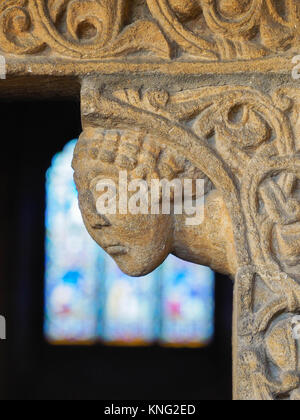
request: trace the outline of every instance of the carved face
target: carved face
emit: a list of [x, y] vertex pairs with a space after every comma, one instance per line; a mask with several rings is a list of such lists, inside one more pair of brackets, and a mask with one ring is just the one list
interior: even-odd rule
[[[172, 250], [173, 234], [173, 216], [160, 214], [153, 215], [149, 210], [148, 214], [133, 214], [129, 212], [122, 215], [117, 204], [115, 214], [102, 212], [97, 205], [102, 195], [106, 193], [105, 189], [99, 190], [99, 183], [108, 180], [112, 181], [116, 187], [116, 202], [119, 203], [119, 176], [121, 171], [128, 173], [128, 179], [148, 179], [160, 177], [157, 172], [159, 166], [162, 177], [174, 177], [174, 167], [179, 164], [174, 157], [170, 158], [169, 154], [156, 147], [154, 140], [141, 137], [141, 133], [132, 131], [120, 132], [89, 128], [85, 130], [78, 143], [76, 149], [73, 164], [75, 171], [75, 180], [78, 188], [81, 211], [87, 228], [94, 240], [115, 259], [122, 271], [132, 276], [139, 276], [147, 274], [160, 265]], [[128, 193], [128, 199], [132, 198]]]
[[[171, 215], [156, 215], [130, 214], [122, 215], [118, 210], [117, 214], [101, 216], [96, 210], [97, 200], [105, 193], [97, 191], [97, 186], [98, 182], [107, 177], [97, 177], [90, 183], [90, 199], [88, 205], [85, 199], [80, 202], [85, 223], [89, 232], [93, 238], [108, 254], [112, 256], [122, 271], [131, 276], [141, 276], [150, 273], [162, 263], [171, 251], [173, 234], [173, 220]], [[117, 191], [117, 202], [119, 198], [119, 191]]]

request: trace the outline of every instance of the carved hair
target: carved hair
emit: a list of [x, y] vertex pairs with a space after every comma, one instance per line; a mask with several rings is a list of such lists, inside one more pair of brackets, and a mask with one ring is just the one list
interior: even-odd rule
[[88, 128], [81, 136], [75, 151], [73, 163], [73, 167], [77, 173], [89, 167], [89, 179], [91, 180], [100, 173], [114, 175], [118, 175], [121, 170], [126, 170], [133, 179], [167, 179], [170, 181], [176, 178], [205, 179], [209, 185], [209, 182], [204, 173], [194, 166], [186, 159], [181, 156], [174, 150], [157, 141], [153, 136], [142, 133], [140, 130], [128, 130], [124, 131], [112, 130], [105, 130], [97, 128]]

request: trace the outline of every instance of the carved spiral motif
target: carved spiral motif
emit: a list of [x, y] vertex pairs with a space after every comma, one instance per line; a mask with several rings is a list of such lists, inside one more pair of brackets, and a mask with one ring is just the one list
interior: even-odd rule
[[[179, 56], [188, 53], [201, 59], [211, 61], [241, 59], [255, 59], [297, 45], [300, 33], [300, 6], [297, 0], [282, 0], [280, 6], [273, 0], [146, 0], [144, 6], [154, 19], [139, 19], [126, 26], [125, 22], [130, 19], [131, 0], [2, 0], [0, 7], [0, 46], [4, 51], [14, 54], [34, 54], [46, 45], [50, 47], [52, 52], [71, 57], [93, 59], [111, 58], [139, 51], [152, 51], [160, 58], [170, 58], [171, 54]], [[172, 45], [169, 40], [181, 47], [171, 51]]]
[[28, 6], [28, 0], [11, 0], [3, 3], [0, 7], [0, 43], [6, 51], [16, 54], [28, 54], [37, 52], [42, 49], [44, 42], [39, 39], [35, 34], [35, 28], [33, 24], [32, 11]]
[[202, 0], [201, 2], [207, 25], [215, 33], [225, 35], [231, 38], [248, 36], [249, 32], [259, 23], [262, 8], [263, 0], [233, 0], [235, 1], [223, 0]]
[[[53, 0], [51, 1], [41, 1], [33, 3], [34, 16], [37, 21], [42, 23], [45, 35], [45, 40], [54, 50], [63, 54], [70, 55], [93, 58], [101, 57], [102, 53], [105, 53], [105, 46], [117, 36], [121, 28], [125, 2], [124, 0], [104, 0], [100, 2], [92, 0]], [[65, 30], [60, 28], [65, 26]]]
[[219, 0], [219, 3], [218, 8], [221, 14], [226, 17], [229, 18], [235, 18], [239, 16], [241, 14], [246, 12], [249, 8], [249, 6], [251, 2], [250, 0]]
[[9, 53], [18, 54], [27, 54], [34, 53], [47, 44], [54, 53], [76, 58], [98, 59], [115, 57], [142, 50], [155, 52], [158, 57], [169, 58], [170, 54], [169, 46], [165, 38], [155, 22], [142, 19], [124, 28], [124, 19], [128, 5], [128, 0], [5, 0], [0, 6], [0, 47]]

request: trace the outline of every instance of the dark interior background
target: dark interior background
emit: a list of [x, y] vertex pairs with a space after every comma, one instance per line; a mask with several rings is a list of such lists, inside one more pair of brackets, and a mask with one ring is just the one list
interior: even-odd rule
[[232, 283], [230, 279], [217, 274], [216, 291], [216, 334], [214, 342], [205, 349], [183, 349], [161, 348], [157, 346], [142, 348], [116, 348], [99, 345], [91, 347], [54, 347], [47, 344], [43, 337], [44, 216], [45, 206], [45, 172], [50, 165], [52, 157], [70, 140], [77, 137], [81, 132], [79, 103], [73, 102], [42, 102], [0, 103], [1, 126], [0, 203], [0, 314], [7, 318], [7, 341], [0, 341], [0, 399], [21, 400], [57, 399], [70, 400], [141, 399], [222, 400], [231, 399], [231, 337]]

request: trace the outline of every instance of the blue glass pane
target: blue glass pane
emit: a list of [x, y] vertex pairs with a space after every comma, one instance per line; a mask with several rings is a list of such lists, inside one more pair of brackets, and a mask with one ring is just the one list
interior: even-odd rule
[[159, 316], [158, 312], [159, 306], [159, 277], [156, 273], [140, 278], [132, 278], [122, 273], [112, 259], [107, 258], [106, 262], [107, 274], [105, 282], [105, 300], [103, 310], [103, 337], [106, 341], [115, 342], [124, 342], [136, 344], [146, 342], [152, 342], [157, 338], [159, 331]]
[[98, 303], [98, 286], [101, 282], [101, 273], [98, 269], [99, 247], [93, 242], [84, 228], [77, 200], [77, 194], [73, 179], [73, 171], [71, 167], [71, 163], [73, 152], [76, 142], [74, 141], [66, 146], [63, 152], [54, 157], [52, 164], [46, 175], [47, 200], [46, 223], [46, 312], [45, 331], [48, 339], [58, 341], [82, 341], [96, 339]]
[[161, 340], [165, 343], [182, 345], [205, 344], [212, 339], [214, 332], [214, 273], [208, 268], [199, 266], [180, 260], [173, 256], [169, 256], [163, 267], [162, 298], [162, 317]]
[[57, 343], [90, 342], [101, 340], [108, 343], [145, 344], [159, 340], [167, 344], [184, 345], [205, 344], [212, 338], [214, 327], [214, 276], [211, 270], [184, 262], [172, 256], [155, 272], [143, 278], [132, 278], [125, 275], [119, 270], [115, 263], [91, 238], [85, 229], [79, 209], [71, 162], [76, 141], [71, 141], [62, 152], [55, 156], [46, 177], [47, 197], [46, 228], [46, 283], [45, 334], [50, 341]]

